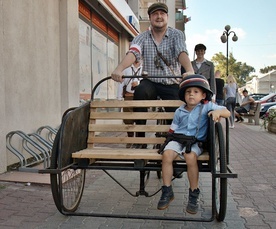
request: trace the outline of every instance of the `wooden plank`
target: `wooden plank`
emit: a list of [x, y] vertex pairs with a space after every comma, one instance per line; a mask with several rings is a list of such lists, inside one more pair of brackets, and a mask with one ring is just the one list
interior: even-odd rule
[[[92, 149], [85, 149], [72, 154], [72, 158], [76, 158], [97, 159], [104, 159], [125, 160], [133, 160], [137, 159], [152, 160], [162, 160], [162, 155], [158, 154], [156, 149], [119, 149], [111, 148], [113, 149], [105, 148], [94, 148]], [[203, 152], [198, 158], [198, 160], [203, 161], [208, 161], [209, 157], [208, 152]], [[179, 157], [175, 160], [181, 160]]]
[[150, 137], [145, 138], [127, 137], [97, 137], [89, 136], [87, 142], [90, 144], [95, 143], [102, 144], [125, 144], [129, 143], [134, 144], [163, 144], [165, 140], [165, 138], [158, 138], [154, 137], [148, 138]]
[[89, 126], [89, 131], [102, 132], [168, 132], [170, 126], [168, 125], [133, 125], [115, 124], [92, 124], [90, 125]]
[[99, 100], [95, 101], [91, 101], [90, 105], [92, 109], [93, 108], [114, 108], [133, 107], [148, 107], [146, 108], [155, 107], [178, 107], [183, 104], [183, 102], [179, 100], [140, 100], [122, 101], [118, 100], [102, 101]]
[[92, 112], [94, 113], [90, 113], [90, 119], [109, 120], [122, 120], [126, 119], [131, 120], [156, 120], [169, 119], [173, 119], [173, 117], [174, 113], [172, 112]]

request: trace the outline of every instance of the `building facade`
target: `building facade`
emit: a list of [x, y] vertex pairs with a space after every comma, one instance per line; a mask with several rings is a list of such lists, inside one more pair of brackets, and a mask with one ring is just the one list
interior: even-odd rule
[[[40, 127], [46, 125], [53, 127], [59, 127], [62, 115], [68, 108], [79, 106], [80, 101], [90, 99], [91, 89], [96, 82], [109, 75], [128, 50], [130, 40], [143, 30], [140, 22], [144, 24], [148, 23], [145, 13], [146, 8], [155, 1], [145, 0], [40, 0], [33, 1], [29, 0], [0, 0], [0, 120], [0, 173], [6, 172], [8, 166], [18, 162], [18, 158], [6, 149], [6, 135], [11, 131], [20, 130], [26, 133], [33, 133]], [[184, 9], [185, 2], [177, 0], [169, 3], [170, 26], [185, 27], [180, 25], [183, 21], [183, 17], [179, 17], [179, 8]], [[110, 81], [97, 91], [97, 97], [105, 99], [115, 99], [117, 86], [114, 81]], [[23, 150], [21, 139], [14, 139], [14, 145], [19, 151]], [[143, 28], [147, 29], [149, 24]]]
[[251, 93], [275, 93], [276, 91], [276, 70], [272, 70], [272, 71], [254, 78], [248, 82], [246, 84], [246, 89]]

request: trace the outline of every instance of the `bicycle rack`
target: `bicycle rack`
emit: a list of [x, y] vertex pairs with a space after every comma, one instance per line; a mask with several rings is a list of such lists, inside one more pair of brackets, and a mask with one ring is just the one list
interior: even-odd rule
[[[22, 131], [16, 130], [18, 131], [13, 131], [9, 132], [6, 136], [6, 145], [7, 149], [13, 153], [19, 160], [20, 166], [18, 169], [19, 171], [38, 172], [39, 168], [33, 168], [33, 166], [43, 163], [43, 167], [46, 168], [50, 166], [50, 162], [51, 154], [54, 138], [57, 132], [57, 130], [49, 126], [43, 126], [38, 129], [36, 133], [27, 134]], [[17, 149], [12, 142], [12, 140], [15, 135], [22, 139], [22, 149], [20, 150]], [[45, 129], [49, 130], [46, 136], [47, 140], [41, 136], [41, 132]]]
[[43, 130], [47, 130], [48, 131], [47, 138], [50, 143], [53, 144], [55, 137], [55, 136], [57, 133], [57, 129], [55, 129], [49, 126], [41, 126], [41, 127], [37, 129], [36, 133], [40, 135], [41, 135]]

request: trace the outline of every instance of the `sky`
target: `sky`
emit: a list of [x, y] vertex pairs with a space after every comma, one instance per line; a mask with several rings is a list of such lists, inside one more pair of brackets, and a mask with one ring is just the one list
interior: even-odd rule
[[199, 43], [203, 43], [207, 48], [205, 58], [209, 60], [217, 53], [222, 52], [226, 57], [226, 43], [222, 43], [220, 39], [226, 25], [231, 25], [231, 31], [234, 31], [238, 37], [238, 41], [232, 41], [233, 32], [229, 36], [228, 49], [237, 61], [244, 63], [255, 68], [255, 75], [260, 75], [259, 70], [267, 66], [276, 65], [276, 0], [234, 0], [230, 1], [222, 0], [186, 0], [187, 9], [183, 12], [187, 17], [191, 17], [191, 21], [187, 22], [185, 25], [186, 43], [188, 48], [190, 59], [194, 59], [194, 46]]

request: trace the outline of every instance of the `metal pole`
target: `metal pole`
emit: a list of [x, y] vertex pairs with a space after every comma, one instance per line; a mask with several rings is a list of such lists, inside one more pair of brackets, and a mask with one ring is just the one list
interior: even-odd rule
[[238, 38], [235, 33], [234, 31], [230, 31], [231, 28], [230, 25], [226, 25], [225, 28], [225, 30], [222, 35], [221, 38], [222, 43], [225, 43], [226, 41], [226, 76], [228, 76], [229, 72], [229, 58], [228, 51], [229, 53], [228, 48], [229, 36], [232, 32], [233, 33], [233, 37], [232, 39], [235, 43], [238, 39]]
[[226, 77], [228, 77], [228, 71], [229, 73], [228, 65], [229, 67], [228, 58], [228, 41], [229, 33], [228, 32], [226, 33], [227, 37], [227, 41], [226, 44], [227, 42], [226, 46], [227, 48], [226, 49], [226, 53], [227, 57], [226, 62], [227, 66], [226, 67]]

